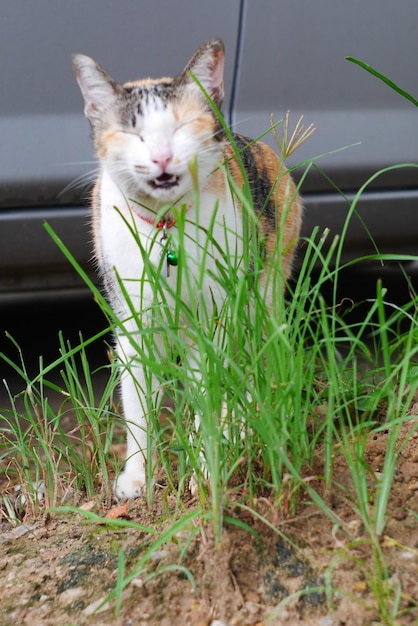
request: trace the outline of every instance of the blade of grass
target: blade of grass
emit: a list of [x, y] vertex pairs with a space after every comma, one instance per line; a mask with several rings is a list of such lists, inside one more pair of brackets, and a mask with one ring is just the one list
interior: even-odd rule
[[381, 73], [368, 64], [360, 60], [350, 56], [345, 59], [359, 66], [383, 82], [400, 95], [411, 102], [413, 104], [418, 107], [418, 101], [410, 94], [401, 88], [389, 78], [385, 75]]

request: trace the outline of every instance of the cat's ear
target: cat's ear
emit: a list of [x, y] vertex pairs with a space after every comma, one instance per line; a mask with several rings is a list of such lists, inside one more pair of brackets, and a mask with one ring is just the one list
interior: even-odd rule
[[194, 75], [219, 107], [222, 103], [224, 95], [224, 63], [225, 53], [223, 41], [219, 39], [211, 39], [202, 45], [195, 53], [180, 76], [188, 81], [192, 80], [196, 86], [196, 84], [190, 76], [190, 73]]
[[110, 110], [114, 106], [119, 86], [113, 78], [90, 57], [79, 54], [73, 55], [73, 67], [75, 75], [83, 96], [85, 104], [84, 112], [86, 116], [93, 125], [96, 120], [101, 118], [105, 112]]

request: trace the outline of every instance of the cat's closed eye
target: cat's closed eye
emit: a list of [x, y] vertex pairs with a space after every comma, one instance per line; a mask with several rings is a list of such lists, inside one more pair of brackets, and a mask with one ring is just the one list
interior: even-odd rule
[[138, 138], [141, 142], [144, 142], [145, 140], [143, 136], [133, 124], [134, 128], [128, 128], [124, 127], [118, 131], [125, 135], [131, 135]]

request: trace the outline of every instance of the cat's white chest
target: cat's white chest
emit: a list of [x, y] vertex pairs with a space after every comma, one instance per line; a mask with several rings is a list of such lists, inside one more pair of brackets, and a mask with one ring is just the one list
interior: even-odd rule
[[[130, 207], [130, 202], [122, 193], [109, 174], [105, 170], [102, 175], [100, 189], [100, 206], [99, 210], [100, 222], [100, 237], [103, 255], [108, 266], [115, 267], [121, 278], [126, 279], [138, 276], [138, 272], [142, 271], [143, 265], [142, 256], [140, 250], [141, 244], [152, 256], [152, 249], [151, 245], [153, 228], [152, 224], [138, 218]], [[157, 259], [158, 253], [155, 248], [154, 255]]]
[[[145, 219], [138, 214], [134, 204], [123, 195], [109, 174], [105, 170], [101, 177], [99, 219], [100, 244], [102, 261], [106, 268], [107, 277], [114, 286], [114, 292], [121, 294], [118, 280], [122, 282], [137, 311], [143, 310], [151, 303], [154, 292], [150, 283], [150, 275], [146, 268], [148, 262], [153, 268], [153, 280], [158, 279], [161, 274], [171, 285], [175, 285], [178, 268], [170, 265], [168, 254], [172, 251], [175, 256], [181, 257], [188, 267], [189, 278], [195, 277], [210, 300], [218, 290], [218, 286], [209, 278], [216, 270], [216, 265], [221, 255], [218, 247], [240, 256], [242, 248], [241, 220], [229, 196], [220, 199], [208, 189], [202, 190], [197, 206], [191, 200], [179, 202], [179, 209], [183, 207], [183, 222], [180, 235], [178, 225], [174, 224], [169, 228], [156, 228], [150, 215]], [[184, 300], [189, 300], [190, 294], [186, 293], [182, 294]], [[222, 299], [220, 294], [216, 301]]]

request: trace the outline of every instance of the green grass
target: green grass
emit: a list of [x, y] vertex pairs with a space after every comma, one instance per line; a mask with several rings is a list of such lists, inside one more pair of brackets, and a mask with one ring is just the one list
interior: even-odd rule
[[[8, 463], [6, 473], [13, 481], [21, 484], [25, 496], [37, 508], [36, 485], [43, 481], [46, 487], [45, 498], [47, 506], [55, 506], [60, 494], [71, 488], [83, 489], [90, 498], [97, 492], [98, 487], [103, 487], [106, 493], [110, 491], [108, 473], [108, 455], [114, 431], [114, 418], [113, 397], [118, 371], [109, 367], [109, 379], [100, 399], [94, 391], [94, 378], [89, 366], [85, 349], [92, 340], [81, 341], [74, 349], [60, 337], [61, 357], [47, 366], [40, 359], [39, 374], [34, 378], [29, 378], [22, 354], [19, 362], [14, 362], [3, 354], [2, 358], [21, 376], [23, 391], [14, 397], [9, 393], [10, 408], [1, 410], [1, 418], [5, 425], [1, 431], [1, 458]], [[56, 368], [60, 368], [61, 384], [48, 375]], [[71, 416], [72, 431], [67, 432], [61, 423]], [[52, 402], [52, 395], [59, 399]]]
[[[352, 506], [364, 525], [372, 556], [372, 564], [363, 565], [378, 603], [382, 623], [394, 624], [401, 591], [389, 583], [381, 544], [399, 450], [395, 444], [401, 427], [409, 418], [408, 413], [418, 386], [418, 318], [415, 293], [404, 307], [391, 306], [379, 281], [363, 320], [351, 322], [340, 311], [337, 294], [343, 248], [349, 222], [356, 217], [356, 207], [367, 186], [383, 172], [379, 172], [359, 190], [349, 208], [346, 225], [340, 237], [329, 241], [329, 233], [316, 231], [304, 241], [304, 254], [294, 282], [290, 284], [286, 300], [282, 296], [283, 281], [280, 263], [270, 271], [268, 279], [273, 293], [272, 307], [267, 307], [260, 283], [262, 264], [255, 239], [250, 237], [256, 222], [248, 180], [241, 190], [230, 180], [231, 189], [244, 208], [243, 256], [239, 259], [212, 235], [214, 223], [204, 234], [199, 265], [187, 255], [186, 212], [178, 206], [177, 286], [172, 288], [158, 270], [146, 262], [143, 280], [154, 284], [154, 300], [150, 307], [151, 327], [145, 326], [132, 304], [130, 309], [139, 331], [131, 337], [140, 361], [174, 399], [174, 410], [162, 425], [157, 417], [163, 394], [148, 398], [150, 440], [156, 441], [157, 465], [164, 468], [168, 491], [174, 492], [179, 503], [193, 473], [198, 484], [199, 500], [192, 512], [177, 507], [170, 528], [151, 544], [132, 571], [126, 573], [123, 553], [119, 558], [117, 584], [113, 595], [119, 610], [123, 588], [145, 567], [150, 554], [198, 517], [212, 523], [219, 543], [229, 501], [251, 510], [257, 497], [268, 496], [274, 505], [293, 511], [302, 498], [315, 503], [339, 528], [340, 524], [326, 498], [334, 486], [334, 460], [337, 450], [348, 463], [355, 491], [349, 495]], [[36, 484], [45, 482], [47, 508], [62, 503], [62, 494], [71, 487], [84, 490], [88, 497], [110, 494], [109, 467], [118, 470], [109, 454], [118, 412], [113, 396], [119, 375], [117, 357], [108, 365], [109, 381], [101, 398], [97, 397], [86, 353], [88, 343], [102, 340], [103, 333], [71, 347], [61, 336], [61, 357], [52, 364], [39, 363], [39, 375], [29, 379], [22, 354], [15, 362], [1, 355], [22, 378], [23, 391], [17, 399], [10, 394], [11, 409], [2, 411], [1, 458], [12, 481], [20, 484], [35, 516], [45, 506], [37, 500]], [[384, 467], [375, 482], [364, 460], [367, 439], [383, 429], [389, 431]], [[224, 306], [213, 315], [201, 295], [208, 257], [216, 257], [216, 269], [211, 278], [226, 294]], [[110, 329], [125, 332], [127, 320], [118, 319], [97, 289], [48, 225], [48, 231], [87, 283], [108, 320]], [[318, 455], [323, 463], [322, 490], [315, 489], [307, 479]], [[194, 343], [194, 358], [189, 368], [179, 366], [179, 360], [186, 361], [184, 335]], [[377, 251], [371, 260], [408, 262], [412, 257], [381, 255]], [[62, 419], [71, 410], [77, 426], [69, 433], [62, 428]], [[333, 301], [325, 303], [321, 292], [330, 281], [333, 285]], [[52, 409], [48, 396], [52, 391], [63, 399], [58, 411]], [[189, 301], [179, 299], [180, 284], [188, 285]], [[50, 373], [59, 367], [62, 382], [51, 382]], [[156, 333], [163, 333], [165, 341], [163, 348], [155, 340]], [[155, 472], [153, 456], [149, 455], [149, 473]], [[106, 523], [126, 527], [129, 523], [119, 520]], [[357, 541], [343, 527], [352, 547]], [[200, 417], [200, 427], [196, 432], [194, 414]], [[283, 243], [279, 240], [277, 253], [280, 259]], [[168, 304], [170, 297], [175, 301], [174, 311]], [[152, 487], [146, 496], [152, 501]]]
[[[337, 301], [325, 304], [320, 290], [330, 281], [337, 283], [342, 266], [334, 265], [341, 257], [344, 236], [329, 243], [327, 233], [314, 232], [306, 241], [301, 267], [285, 301], [281, 295], [282, 278], [280, 265], [269, 275], [276, 295], [269, 310], [258, 287], [260, 260], [250, 265], [256, 248], [247, 249], [240, 263], [208, 232], [202, 258], [215, 253], [218, 267], [212, 279], [227, 293], [223, 308], [212, 318], [201, 296], [204, 260], [196, 280], [193, 260], [188, 259], [184, 228], [185, 212], [180, 209], [176, 218], [179, 225], [179, 279], [189, 286], [190, 300], [183, 303], [164, 278], [155, 279], [156, 268], [146, 266], [144, 280], [155, 281], [155, 300], [151, 306], [152, 332], [132, 308], [140, 333], [132, 338], [140, 360], [174, 398], [174, 410], [168, 420], [171, 428], [156, 419], [161, 398], [150, 397], [150, 431], [157, 444], [157, 464], [165, 468], [168, 486], [180, 501], [193, 471], [199, 485], [200, 502], [194, 512], [212, 523], [219, 542], [228, 501], [238, 500], [250, 508], [257, 497], [267, 494], [274, 505], [294, 511], [302, 494], [316, 504], [338, 527], [340, 523], [327, 503], [327, 494], [334, 488], [333, 466], [336, 449], [346, 459], [353, 481], [352, 507], [364, 524], [374, 559], [369, 574], [371, 588], [375, 585], [385, 623], [390, 623], [391, 598], [399, 592], [390, 588], [380, 541], [386, 526], [386, 512], [398, 455], [397, 437], [417, 389], [418, 320], [413, 300], [403, 307], [385, 307], [385, 291], [379, 282], [364, 319], [351, 324], [338, 314]], [[2, 431], [1, 454], [14, 481], [20, 483], [34, 513], [43, 508], [36, 498], [36, 483], [45, 482], [47, 506], [56, 506], [67, 487], [85, 490], [89, 498], [98, 492], [110, 495], [108, 455], [115, 426], [114, 390], [119, 376], [116, 361], [109, 365], [109, 381], [101, 399], [94, 392], [94, 380], [85, 352], [89, 340], [72, 347], [60, 338], [61, 357], [51, 365], [40, 362], [38, 377], [29, 380], [22, 355], [19, 363], [9, 362], [21, 376], [24, 389], [20, 398], [9, 397], [13, 409], [1, 413], [8, 426]], [[371, 484], [370, 470], [364, 462], [367, 439], [384, 428], [390, 431], [384, 466], [378, 480]], [[182, 367], [168, 355], [172, 345], [176, 355], [184, 355], [183, 331], [195, 341], [195, 360], [192, 368]], [[119, 608], [122, 590], [146, 562], [148, 551], [131, 572], [124, 572], [124, 559], [120, 557], [115, 597]], [[305, 480], [320, 449], [323, 456], [323, 488], [320, 493]], [[124, 329], [126, 321], [117, 319], [94, 285], [90, 287], [108, 317], [110, 327]], [[172, 537], [174, 530], [190, 524], [185, 513], [150, 547], [150, 553]], [[60, 423], [69, 410], [74, 414], [76, 427], [68, 434]], [[163, 330], [167, 341], [166, 352], [156, 359], [161, 350], [154, 337], [157, 330]], [[53, 411], [47, 396], [52, 391], [63, 399], [58, 411]], [[255, 218], [249, 197], [239, 196], [246, 204], [249, 230]], [[60, 367], [61, 383], [49, 381], [49, 372]], [[167, 305], [167, 292], [177, 301], [174, 312]], [[194, 413], [200, 416], [200, 428], [196, 433]], [[355, 210], [358, 196], [350, 208], [350, 220]]]

